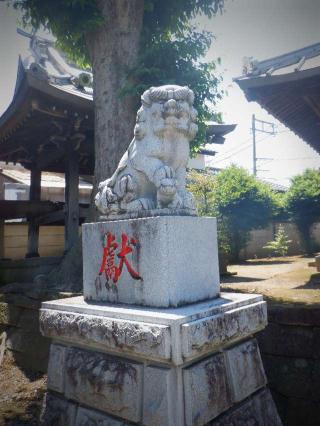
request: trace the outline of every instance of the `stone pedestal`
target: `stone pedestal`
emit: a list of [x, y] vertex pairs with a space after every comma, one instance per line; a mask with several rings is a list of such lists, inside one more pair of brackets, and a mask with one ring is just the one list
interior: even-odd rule
[[281, 424], [269, 393], [257, 343], [252, 334], [263, 329], [267, 322], [266, 305], [261, 296], [230, 293], [219, 294], [216, 224], [213, 218], [181, 217], [156, 217], [84, 225], [83, 229], [84, 281], [84, 296], [43, 303], [40, 318], [42, 335], [52, 339], [48, 372], [48, 388], [42, 416], [42, 424], [67, 426], [118, 425], [138, 424], [148, 426], [162, 426], [221, 425], [251, 424], [269, 426], [276, 426]]
[[[219, 292], [219, 278], [216, 219], [185, 216], [159, 216], [146, 218], [95, 223], [83, 225], [84, 298], [89, 301], [102, 301], [132, 304], [143, 306], [168, 307], [182, 305], [216, 297]], [[123, 262], [121, 273], [117, 276], [117, 268], [121, 268], [121, 251], [127, 253]], [[107, 250], [110, 255], [107, 260], [104, 256]]]
[[[266, 380], [257, 344], [252, 335], [266, 326], [266, 305], [261, 296], [227, 293], [213, 300], [173, 309], [159, 309], [113, 305], [89, 304], [81, 297], [44, 303], [40, 316], [42, 334], [53, 339], [51, 349], [48, 376], [48, 391], [42, 419], [45, 425], [90, 425], [94, 424], [113, 425], [137, 424], [162, 426], [203, 425], [215, 419], [212, 425], [237, 424], [230, 421], [235, 416], [245, 416], [256, 421], [258, 425], [281, 425], [266, 385]], [[224, 416], [230, 416], [229, 423], [222, 423]]]

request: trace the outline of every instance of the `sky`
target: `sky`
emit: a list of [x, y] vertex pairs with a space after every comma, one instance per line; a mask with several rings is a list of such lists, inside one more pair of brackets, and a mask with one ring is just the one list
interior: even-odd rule
[[211, 60], [220, 57], [222, 62], [217, 71], [224, 77], [222, 86], [228, 93], [217, 106], [217, 110], [222, 112], [224, 122], [237, 124], [236, 130], [227, 137], [224, 145], [213, 147], [219, 154], [209, 160], [206, 164], [219, 168], [223, 168], [232, 163], [245, 167], [252, 172], [252, 147], [251, 118], [254, 113], [256, 118], [276, 124], [277, 134], [273, 136], [257, 132], [257, 157], [268, 158], [268, 160], [258, 160], [258, 176], [271, 182], [289, 186], [291, 176], [302, 173], [306, 168], [320, 168], [320, 156], [306, 143], [265, 111], [255, 102], [248, 102], [242, 91], [232, 79], [241, 75], [243, 58], [247, 56], [259, 60], [266, 59], [320, 42], [320, 0], [226, 0], [224, 13], [215, 17], [210, 20], [201, 16], [197, 20], [199, 27], [213, 32], [215, 39], [205, 59]]
[[[261, 60], [292, 51], [320, 41], [320, 0], [226, 0], [224, 13], [210, 19], [200, 16], [195, 20], [200, 28], [212, 31], [216, 37], [205, 59], [206, 60], [221, 58], [221, 64], [216, 70], [223, 78], [222, 88], [228, 93], [217, 105], [217, 111], [221, 111], [225, 122], [237, 124], [236, 130], [227, 136], [225, 144], [212, 146], [219, 154], [207, 160], [207, 165], [219, 168], [223, 168], [233, 163], [244, 167], [252, 173], [252, 150], [251, 117], [254, 113], [258, 119], [265, 120], [276, 124], [277, 134], [273, 136], [257, 133], [257, 156], [269, 160], [258, 160], [258, 176], [271, 182], [288, 185], [291, 177], [302, 172], [307, 168], [320, 168], [320, 156], [302, 140], [296, 136], [254, 102], [248, 102], [240, 88], [231, 80], [241, 74], [243, 57], [248, 56]], [[4, 112], [11, 100], [14, 88], [19, 54], [26, 55], [29, 41], [16, 33], [18, 14], [12, 8], [8, 8], [4, 2], [0, 2], [0, 48], [1, 68], [0, 91], [0, 115]]]

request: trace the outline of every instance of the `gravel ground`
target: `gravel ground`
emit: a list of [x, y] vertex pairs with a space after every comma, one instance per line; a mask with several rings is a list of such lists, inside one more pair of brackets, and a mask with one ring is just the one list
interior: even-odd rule
[[310, 305], [319, 305], [320, 301], [320, 275], [315, 268], [308, 265], [314, 258], [298, 256], [293, 256], [289, 257], [257, 259], [249, 260], [240, 264], [228, 266], [228, 271], [236, 275], [225, 276], [222, 280], [221, 285], [221, 291], [236, 291], [248, 293], [259, 293], [264, 295], [267, 300], [274, 302], [288, 303]]
[[[236, 274], [222, 278], [222, 291], [237, 291], [263, 294], [268, 300], [285, 303], [302, 303], [308, 305], [320, 304], [320, 274], [316, 273], [316, 269], [307, 265], [313, 259], [296, 256], [292, 257], [257, 259], [247, 261], [237, 265], [232, 265], [228, 267], [229, 272]], [[46, 385], [46, 375], [20, 369], [8, 351], [7, 351], [0, 367], [0, 426], [33, 426], [39, 424], [39, 417]]]
[[20, 369], [9, 354], [5, 354], [3, 361], [0, 367], [0, 426], [33, 426], [39, 424], [39, 416], [41, 409], [42, 401], [46, 386], [46, 376], [42, 374]]

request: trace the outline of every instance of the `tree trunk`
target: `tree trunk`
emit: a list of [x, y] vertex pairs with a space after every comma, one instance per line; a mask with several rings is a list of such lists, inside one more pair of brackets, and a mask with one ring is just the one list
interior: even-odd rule
[[119, 160], [127, 148], [133, 136], [133, 130], [135, 119], [137, 100], [134, 96], [121, 96], [120, 93], [126, 81], [128, 72], [137, 62], [143, 19], [144, 0], [97, 0], [98, 7], [104, 19], [104, 23], [94, 32], [89, 34], [87, 38], [87, 44], [91, 58], [94, 80], [95, 128], [95, 178], [97, 183], [111, 176], [117, 166]]
[[[87, 37], [87, 44], [92, 61], [95, 116], [95, 179], [94, 194], [96, 185], [112, 175], [121, 157], [127, 148], [133, 136], [133, 129], [136, 115], [137, 99], [131, 96], [121, 96], [120, 93], [126, 81], [128, 72], [136, 63], [139, 52], [139, 46], [143, 20], [144, 0], [96, 0], [105, 22], [94, 32], [90, 33]], [[81, 241], [79, 240], [63, 259], [60, 266], [48, 275], [48, 285], [67, 291], [82, 291], [82, 258]], [[94, 208], [91, 215], [94, 216]]]

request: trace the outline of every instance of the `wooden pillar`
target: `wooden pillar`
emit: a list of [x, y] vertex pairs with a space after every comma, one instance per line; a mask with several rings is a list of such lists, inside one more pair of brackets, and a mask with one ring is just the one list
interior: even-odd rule
[[[30, 218], [28, 225], [28, 241], [26, 258], [39, 257], [39, 225], [35, 222], [35, 218]], [[40, 201], [41, 197], [41, 171], [35, 167], [31, 168], [30, 186], [30, 190], [29, 197], [30, 201]]]
[[5, 224], [4, 220], [1, 220], [0, 218], [0, 259], [4, 258], [5, 256], [5, 252], [4, 239], [5, 237], [4, 232]]
[[[5, 257], [4, 236], [4, 228], [5, 224], [4, 220], [0, 219], [0, 259]], [[5, 196], [4, 179], [0, 177], [0, 199], [3, 200], [4, 200]]]
[[78, 152], [74, 150], [70, 141], [67, 141], [66, 158], [65, 181], [65, 253], [68, 252], [78, 239], [79, 233], [79, 188], [78, 190], [79, 182], [79, 159]]

